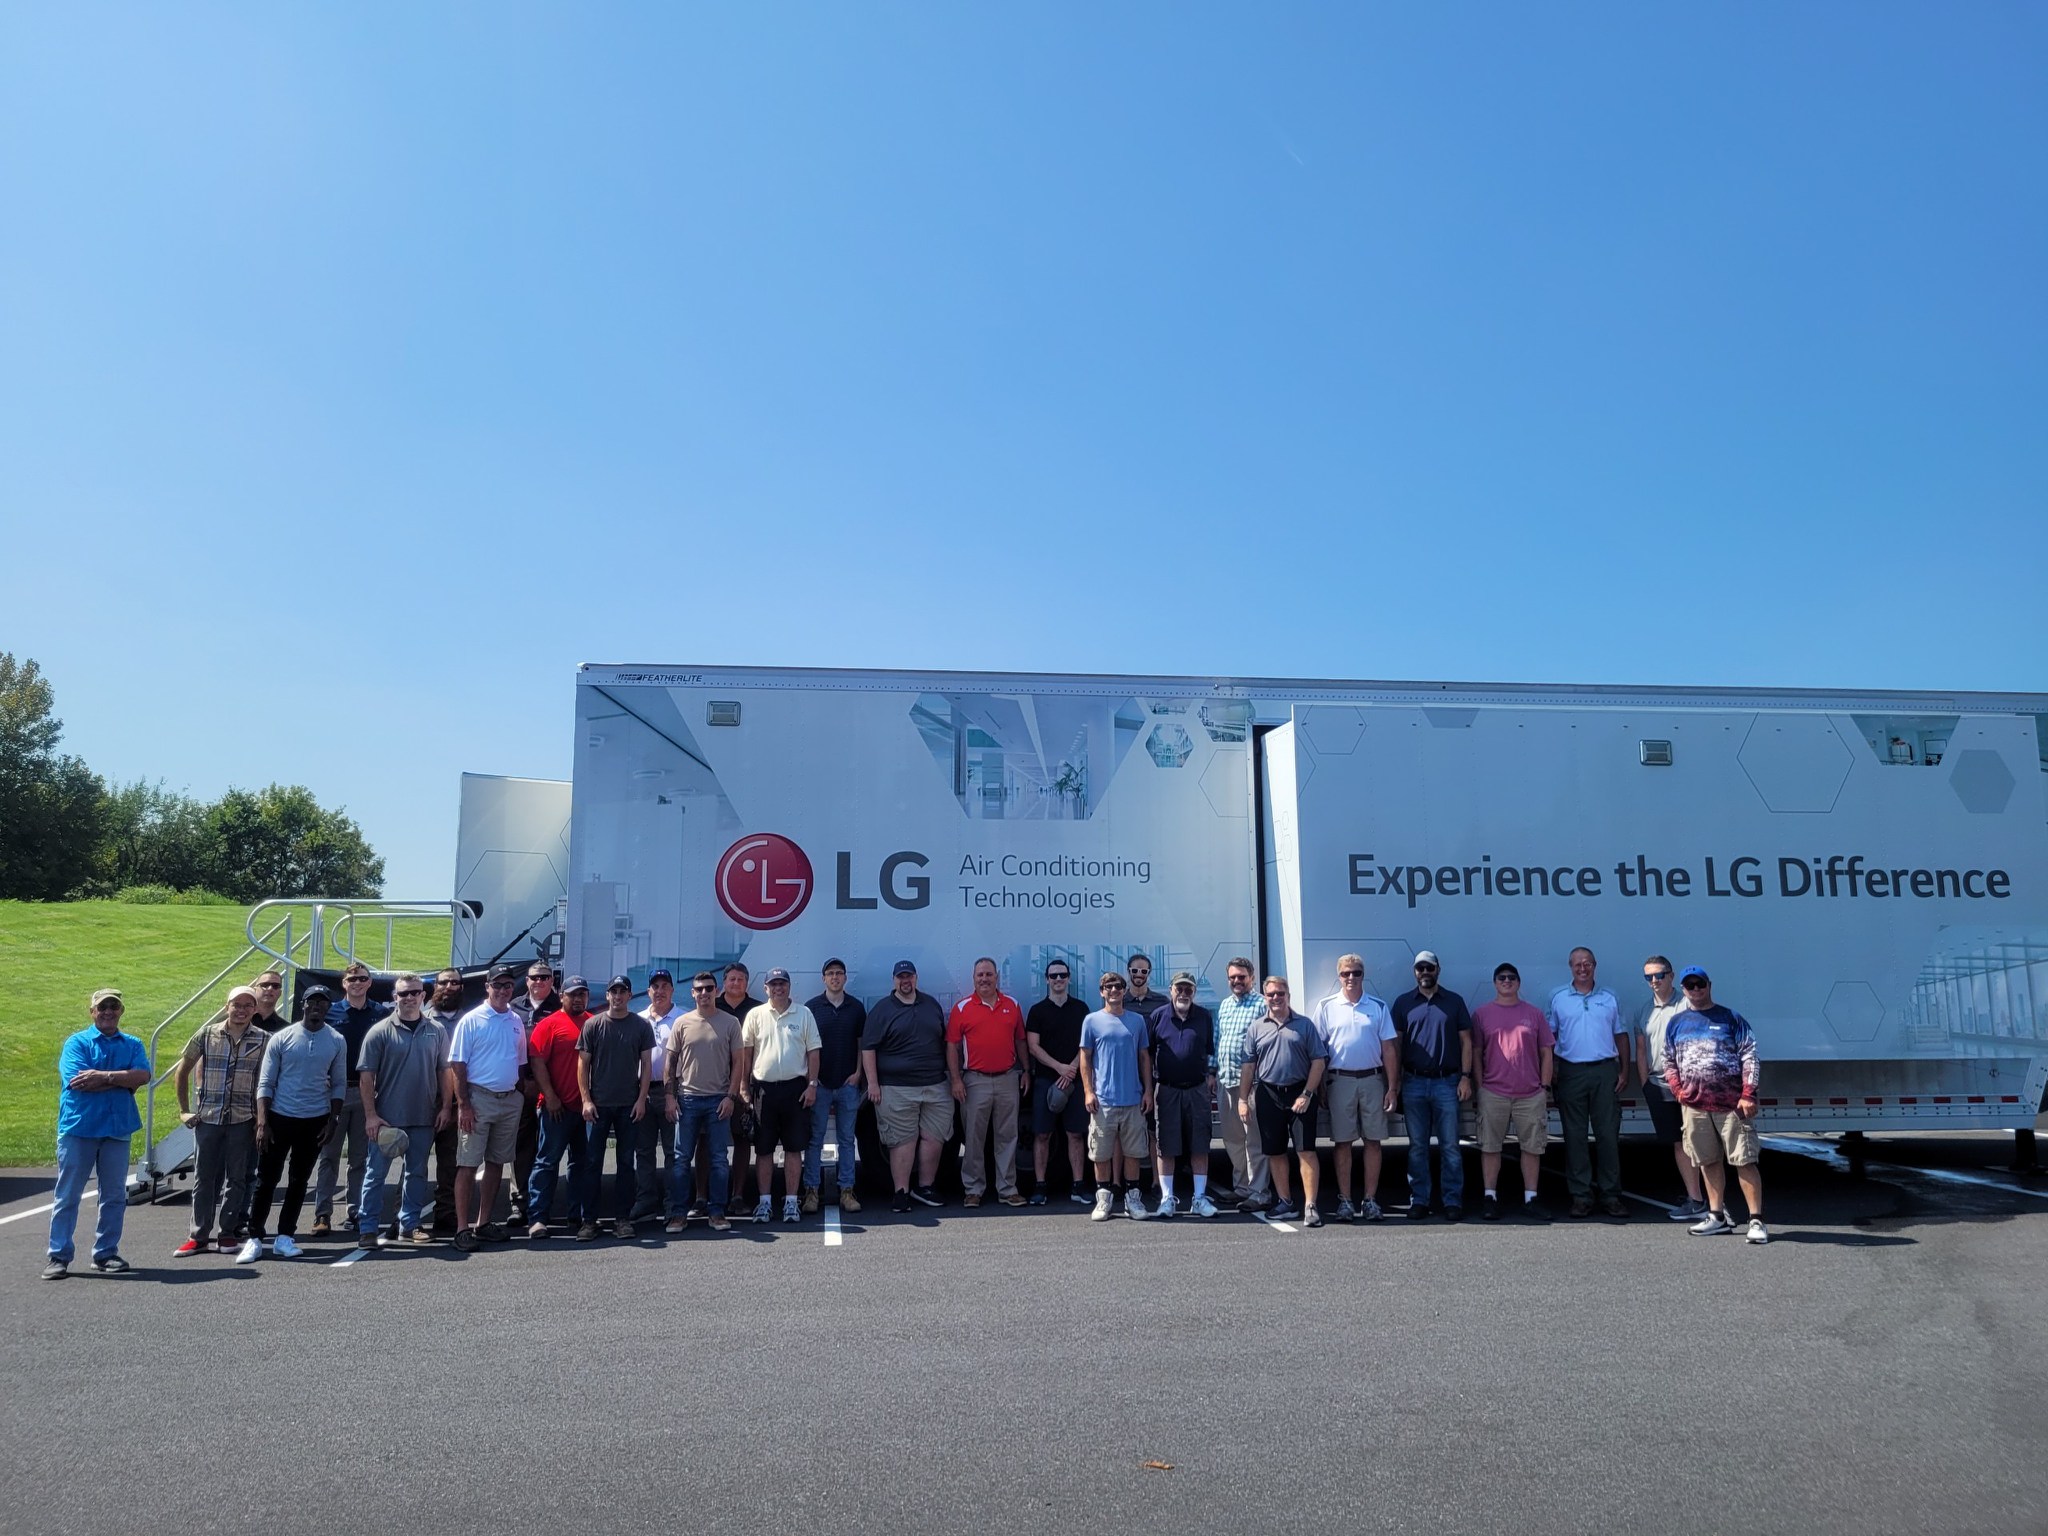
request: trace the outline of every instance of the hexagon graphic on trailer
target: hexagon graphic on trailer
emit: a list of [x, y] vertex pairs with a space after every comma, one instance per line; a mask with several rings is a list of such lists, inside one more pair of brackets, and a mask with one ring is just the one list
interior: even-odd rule
[[1214, 754], [1198, 781], [1206, 799], [1217, 816], [1242, 819], [1249, 815], [1248, 756], [1238, 752], [1219, 752]]
[[1353, 752], [1364, 729], [1364, 720], [1359, 709], [1343, 706], [1317, 706], [1304, 712], [1300, 728], [1317, 753], [1324, 755], [1345, 755]]
[[1998, 814], [2004, 811], [2016, 786], [2016, 781], [2000, 755], [1994, 751], [1972, 748], [1956, 753], [1950, 777], [1950, 786], [1967, 812], [1974, 814]]
[[1754, 716], [1737, 759], [1769, 811], [1784, 814], [1824, 814], [1831, 811], [1855, 760], [1850, 748], [1828, 717], [1814, 715]]
[[1862, 980], [1835, 983], [1823, 1010], [1823, 1014], [1834, 1033], [1845, 1042], [1860, 1043], [1874, 1040], [1887, 1011], [1872, 987]]
[[1155, 725], [1147, 739], [1147, 750], [1154, 763], [1163, 768], [1181, 768], [1193, 752], [1193, 743], [1187, 731], [1178, 725]]

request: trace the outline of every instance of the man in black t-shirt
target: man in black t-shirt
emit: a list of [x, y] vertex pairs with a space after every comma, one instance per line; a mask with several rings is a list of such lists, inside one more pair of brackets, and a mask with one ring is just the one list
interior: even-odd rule
[[[1047, 996], [1031, 1006], [1026, 1018], [1026, 1041], [1032, 1067], [1032, 1115], [1035, 1185], [1029, 1204], [1045, 1205], [1050, 1142], [1056, 1125], [1065, 1130], [1071, 1175], [1070, 1201], [1087, 1206], [1093, 1197], [1085, 1186], [1085, 1135], [1088, 1119], [1078, 1079], [1081, 1030], [1090, 1009], [1080, 1000], [1070, 995], [1071, 973], [1069, 961], [1057, 957], [1046, 966]], [[1066, 1096], [1062, 1108], [1054, 1110], [1050, 1101], [1056, 1089]]]
[[372, 973], [366, 964], [352, 960], [341, 975], [343, 998], [339, 1005], [330, 1007], [328, 1021], [345, 1043], [347, 1082], [343, 1128], [321, 1148], [315, 1175], [313, 1237], [322, 1239], [332, 1233], [336, 1191], [345, 1147], [348, 1164], [345, 1228], [354, 1229], [367, 1150], [363, 1107], [358, 1082], [358, 1064], [361, 1047], [371, 1027], [392, 1011], [389, 1003], [371, 1001]]
[[807, 1003], [821, 1037], [820, 1087], [813, 1112], [812, 1137], [802, 1169], [802, 1211], [815, 1214], [821, 1203], [823, 1155], [830, 1121], [837, 1124], [836, 1179], [841, 1210], [851, 1213], [861, 1209], [856, 1193], [856, 1123], [863, 1090], [860, 1050], [866, 1021], [865, 1005], [846, 991], [847, 969], [842, 959], [828, 958], [820, 974], [826, 989]]

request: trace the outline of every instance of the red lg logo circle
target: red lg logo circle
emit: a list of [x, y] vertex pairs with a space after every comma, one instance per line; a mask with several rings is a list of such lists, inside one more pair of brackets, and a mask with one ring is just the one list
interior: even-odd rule
[[806, 854], [794, 842], [778, 834], [756, 834], [737, 841], [723, 855], [715, 872], [715, 892], [721, 908], [734, 922], [756, 930], [773, 930], [792, 922], [807, 905], [814, 883], [813, 870]]

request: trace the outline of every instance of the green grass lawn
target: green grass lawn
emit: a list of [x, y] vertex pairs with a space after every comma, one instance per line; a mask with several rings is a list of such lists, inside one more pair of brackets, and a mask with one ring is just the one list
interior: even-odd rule
[[[89, 1023], [88, 995], [100, 986], [118, 986], [125, 992], [124, 1029], [147, 1043], [158, 1025], [246, 947], [246, 909], [238, 907], [141, 906], [102, 901], [50, 904], [0, 901], [0, 1166], [39, 1166], [53, 1163], [58, 1054], [63, 1038]], [[427, 970], [447, 963], [449, 921], [420, 918], [395, 925], [393, 964]], [[261, 956], [248, 959], [160, 1037], [157, 1058], [159, 1072], [170, 1065], [192, 1030], [218, 1009], [229, 988], [252, 977], [268, 964]], [[384, 925], [362, 923], [357, 952], [372, 967], [384, 968]], [[162, 1136], [176, 1104], [167, 1083], [159, 1092], [157, 1135]]]

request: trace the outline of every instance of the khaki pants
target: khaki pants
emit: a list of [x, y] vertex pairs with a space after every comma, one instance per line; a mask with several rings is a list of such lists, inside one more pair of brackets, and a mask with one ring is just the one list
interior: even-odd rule
[[1014, 1070], [992, 1076], [970, 1071], [964, 1077], [966, 1097], [962, 1115], [964, 1134], [962, 1173], [965, 1194], [979, 1196], [986, 1194], [986, 1144], [992, 1124], [995, 1142], [997, 1192], [1001, 1197], [1017, 1194], [1016, 1170], [1020, 1100], [1018, 1075]]
[[1231, 1165], [1234, 1196], [1242, 1199], [1271, 1186], [1265, 1158], [1254, 1135], [1247, 1145], [1247, 1126], [1238, 1117], [1235, 1083], [1219, 1080], [1217, 1095], [1218, 1104], [1215, 1121]]

